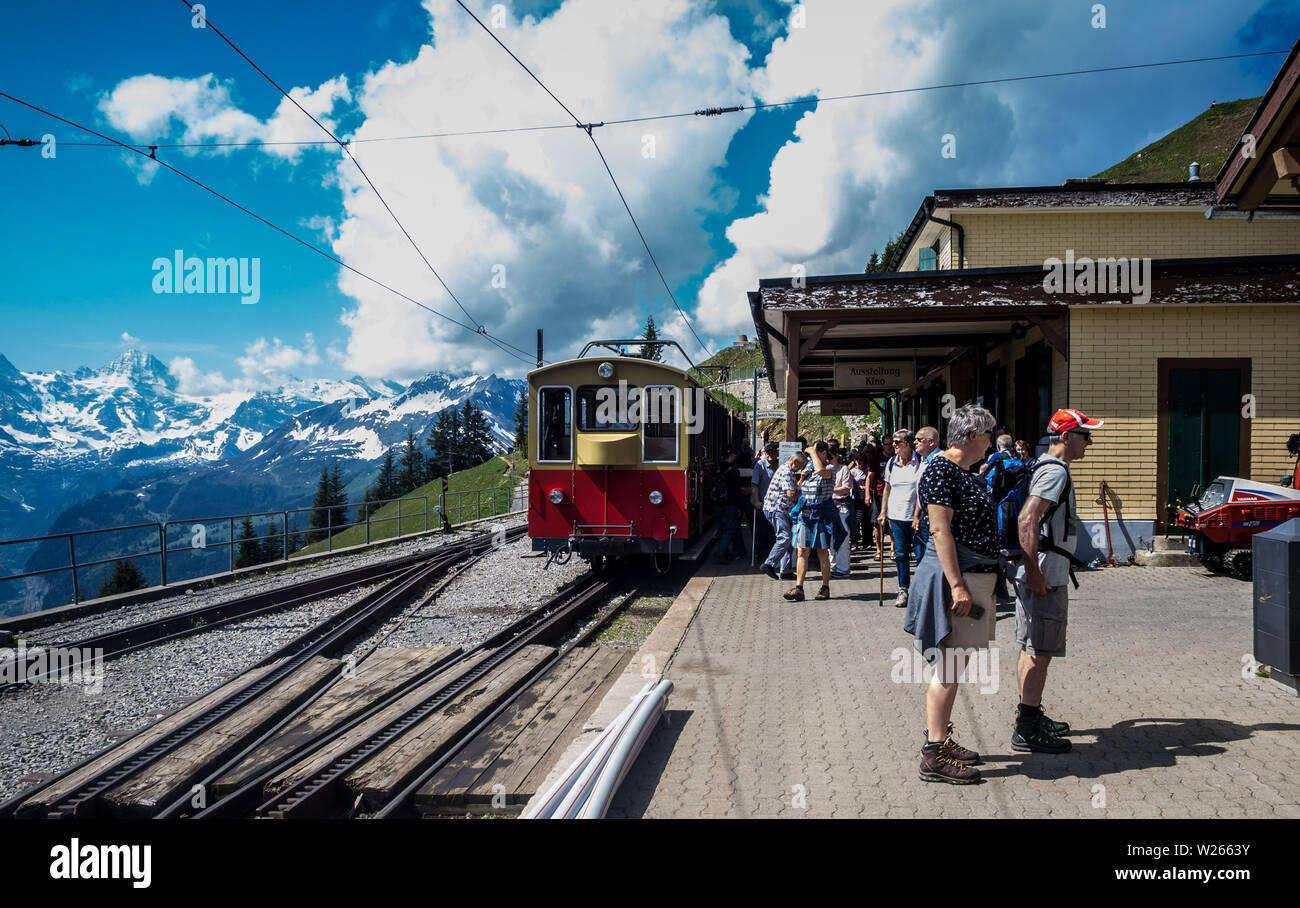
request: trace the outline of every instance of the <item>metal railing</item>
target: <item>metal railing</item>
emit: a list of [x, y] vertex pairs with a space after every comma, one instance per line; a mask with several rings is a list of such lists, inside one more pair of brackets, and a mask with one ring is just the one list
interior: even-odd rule
[[[202, 571], [181, 577], [173, 576], [177, 557], [226, 550], [225, 573], [256, 564], [287, 562], [295, 555], [324, 541], [323, 551], [331, 553], [337, 536], [346, 530], [364, 526], [364, 544], [421, 533], [436, 528], [443, 521], [430, 522], [431, 512], [453, 525], [483, 518], [521, 512], [527, 509], [527, 483], [518, 486], [445, 492], [433, 499], [439, 503], [430, 508], [430, 496], [395, 498], [330, 507], [315, 507], [132, 524], [0, 541], [0, 547], [66, 542], [68, 563], [0, 576], [0, 583], [62, 573], [71, 573], [73, 603], [92, 597], [83, 596], [78, 571], [125, 561], [156, 558], [157, 575], [161, 585], [223, 571]], [[92, 560], [78, 560], [77, 543], [78, 538], [133, 531], [156, 531], [156, 543], [141, 551], [130, 551]], [[235, 526], [247, 519], [258, 524], [269, 519], [270, 532], [239, 538]], [[255, 543], [259, 548], [257, 561], [240, 565], [238, 547]], [[297, 527], [297, 515], [322, 513], [325, 519], [315, 526]], [[334, 519], [338, 510], [365, 514], [364, 518], [336, 523]], [[208, 528], [215, 524], [224, 529], [224, 538], [209, 540]], [[396, 514], [376, 516], [377, 509], [396, 502]], [[173, 545], [173, 534], [181, 538], [188, 533], [189, 544]], [[301, 546], [293, 545], [299, 538], [307, 541]], [[363, 544], [360, 538], [347, 544]]]

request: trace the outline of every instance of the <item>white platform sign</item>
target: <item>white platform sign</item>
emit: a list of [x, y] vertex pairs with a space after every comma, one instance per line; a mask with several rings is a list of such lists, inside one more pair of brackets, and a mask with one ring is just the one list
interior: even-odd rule
[[897, 390], [907, 387], [915, 382], [915, 364], [908, 361], [884, 361], [882, 362], [837, 362], [834, 367], [834, 388], [840, 389]]

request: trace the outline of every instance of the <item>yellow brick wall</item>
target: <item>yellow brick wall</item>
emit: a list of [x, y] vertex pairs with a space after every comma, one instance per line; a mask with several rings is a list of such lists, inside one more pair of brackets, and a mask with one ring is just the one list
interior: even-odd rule
[[1201, 210], [1107, 212], [1072, 209], [1039, 210], [1019, 212], [990, 212], [966, 209], [955, 213], [965, 228], [965, 252], [967, 268], [1040, 264], [1048, 257], [1063, 258], [1067, 249], [1074, 249], [1076, 257], [1183, 258], [1287, 254], [1300, 253], [1300, 221], [1262, 220], [1247, 224], [1244, 220], [1207, 220]]
[[1252, 359], [1251, 391], [1256, 397], [1256, 414], [1250, 425], [1250, 477], [1256, 481], [1275, 482], [1294, 468], [1285, 446], [1289, 435], [1300, 430], [1300, 356], [1294, 344], [1300, 337], [1300, 304], [1268, 306], [1076, 306], [1070, 312], [1069, 404], [1092, 417], [1106, 420], [1086, 458], [1072, 468], [1081, 518], [1100, 519], [1102, 510], [1095, 502], [1099, 480], [1104, 478], [1120, 499], [1125, 519], [1155, 519], [1162, 503], [1157, 501], [1158, 357], [1236, 357]]
[[[1300, 253], [1300, 221], [1262, 220], [1247, 224], [1244, 220], [1206, 220], [1202, 209], [1176, 209], [1157, 211], [1108, 211], [1056, 208], [1013, 211], [957, 209], [949, 217], [964, 226], [966, 268], [1039, 265], [1048, 257], [1063, 258], [1067, 249], [1074, 249], [1076, 257], [1186, 258]], [[900, 265], [900, 271], [916, 271], [919, 248], [913, 247]], [[940, 268], [948, 268], [952, 256], [940, 255]], [[943, 230], [945, 244], [950, 230]]]

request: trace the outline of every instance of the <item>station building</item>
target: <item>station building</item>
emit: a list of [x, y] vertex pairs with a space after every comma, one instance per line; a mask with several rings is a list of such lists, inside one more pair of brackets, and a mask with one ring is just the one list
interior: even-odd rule
[[1300, 64], [1296, 45], [1215, 178], [1151, 184], [1072, 179], [1059, 186], [934, 191], [921, 203], [884, 273], [762, 280], [748, 299], [773, 390], [785, 401], [787, 440], [796, 437], [799, 402], [821, 399], [823, 413], [865, 413], [869, 399], [886, 400], [885, 428], [943, 426], [944, 405], [980, 402], [1005, 426], [1043, 451], [1046, 420], [1060, 407], [1071, 406], [1105, 422], [1086, 458], [1073, 468], [1085, 556], [1105, 555], [1100, 486], [1104, 480], [1114, 553], [1120, 560], [1165, 531], [1170, 507], [1220, 474], [1276, 483], [1293, 469], [1285, 444], [1300, 425]]

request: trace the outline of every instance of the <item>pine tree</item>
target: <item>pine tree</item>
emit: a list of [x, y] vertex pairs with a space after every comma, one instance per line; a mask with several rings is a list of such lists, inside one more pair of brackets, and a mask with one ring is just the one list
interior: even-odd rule
[[344, 481], [339, 463], [334, 460], [331, 471], [329, 486], [329, 504], [332, 514], [331, 521], [332, 525], [336, 530], [348, 525], [348, 500]]
[[101, 597], [142, 589], [148, 585], [145, 576], [135, 565], [133, 561], [125, 559], [121, 559], [116, 561], [110, 574], [106, 577], [101, 585], [97, 595]]
[[401, 490], [399, 494], [404, 495], [408, 494], [423, 483], [424, 471], [424, 455], [414, 438], [413, 431], [408, 428], [408, 435], [405, 447], [402, 452], [398, 477]]
[[514, 416], [515, 426], [514, 446], [516, 450], [523, 452], [527, 449], [528, 417], [528, 394], [526, 386], [520, 392], [517, 402]]
[[238, 540], [238, 551], [235, 561], [235, 568], [249, 567], [264, 562], [262, 543], [258, 540], [251, 516], [245, 516], [241, 524], [241, 530]]
[[292, 554], [302, 548], [305, 543], [299, 527], [297, 514], [291, 518], [289, 533], [288, 546], [289, 553]]
[[463, 461], [460, 455], [461, 427], [461, 413], [454, 407], [448, 407], [441, 412], [428, 438], [429, 456], [432, 463], [432, 478], [438, 478], [460, 469]]
[[467, 399], [461, 413], [461, 436], [459, 450], [463, 457], [462, 469], [472, 467], [482, 463], [489, 459], [493, 453], [490, 425], [482, 410], [473, 404], [471, 400]]
[[281, 531], [281, 527], [276, 518], [272, 517], [266, 534], [268, 538], [262, 542], [262, 558], [260, 563], [283, 559], [286, 549], [287, 541]]
[[327, 535], [326, 528], [331, 522], [331, 506], [332, 484], [328, 466], [323, 466], [321, 475], [315, 493], [309, 518], [309, 526], [313, 529], [307, 533], [308, 541], [313, 542], [324, 540]]
[[886, 244], [884, 251], [880, 254], [873, 252], [864, 270], [868, 273], [883, 273], [887, 271], [890, 262], [902, 239], [902, 232]]
[[[663, 362], [663, 347], [646, 343], [641, 348], [640, 357], [655, 362]], [[658, 336], [652, 314], [647, 319], [646, 325], [642, 336], [647, 342], [657, 340]]]
[[387, 500], [399, 497], [398, 484], [398, 478], [394, 460], [393, 450], [391, 447], [386, 450], [379, 474], [373, 487], [375, 491], [374, 500]]

